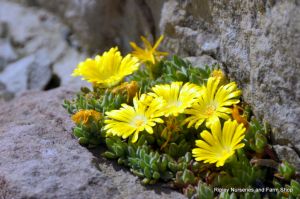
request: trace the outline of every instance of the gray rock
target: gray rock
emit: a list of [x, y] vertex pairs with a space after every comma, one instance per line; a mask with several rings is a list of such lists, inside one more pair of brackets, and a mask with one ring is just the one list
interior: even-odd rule
[[[74, 62], [79, 60], [79, 57], [85, 56], [85, 54], [78, 51], [79, 50], [70, 44], [73, 42], [67, 39], [64, 32], [68, 32], [68, 28], [59, 21], [58, 18], [45, 11], [34, 8], [30, 8], [14, 3], [2, 0], [0, 3], [0, 15], [1, 27], [7, 26], [8, 27], [5, 34], [5, 38], [0, 40], [0, 70], [6, 68], [0, 76], [0, 80], [6, 85], [7, 90], [12, 92], [18, 95], [21, 92], [33, 89], [38, 90], [42, 90], [46, 88], [51, 78], [54, 74], [65, 83], [66, 75], [66, 71], [70, 73], [70, 66], [77, 66]], [[55, 69], [59, 68], [59, 71], [55, 70], [53, 75], [52, 66], [55, 65]], [[17, 62], [13, 63], [10, 62], [17, 60]], [[71, 56], [69, 52], [74, 52]], [[65, 70], [61, 67], [67, 67]], [[65, 73], [61, 73], [62, 69]]]
[[222, 63], [224, 71], [234, 80], [238, 82], [239, 86], [243, 89], [243, 96], [246, 102], [251, 104], [255, 115], [271, 125], [275, 144], [292, 146], [291, 150], [295, 149], [293, 155], [299, 155], [300, 147], [300, 76], [300, 6], [299, 1], [289, 0], [269, 1], [231, 0], [215, 0], [211, 1], [205, 0], [170, 0], [165, 2], [162, 12], [162, 16], [160, 24], [162, 31], [166, 35], [165, 45], [171, 52], [178, 53], [183, 56], [198, 56], [209, 55], [218, 61]]
[[288, 161], [288, 162], [293, 164], [298, 171], [300, 171], [300, 160], [298, 155], [292, 148], [288, 146], [274, 145], [273, 147], [278, 156], [279, 159]]
[[0, 38], [6, 38], [8, 33], [8, 27], [7, 23], [0, 21]]
[[4, 85], [1, 81], [0, 84], [0, 102], [3, 101], [8, 101], [12, 99], [13, 99], [14, 95], [13, 93], [6, 90], [6, 88], [5, 83]]
[[131, 41], [139, 41], [141, 35], [155, 35], [160, 33], [157, 25], [159, 22], [161, 8], [163, 1], [159, 0], [141, 0], [137, 1], [133, 0], [124, 1], [122, 0], [104, 0], [100, 1], [94, 0], [69, 1], [55, 0], [50, 1], [46, 0], [35, 0], [33, 4], [31, 0], [13, 0], [16, 2], [43, 8], [48, 10], [61, 17], [74, 31], [83, 46], [94, 51], [102, 51], [116, 45], [120, 46], [123, 50], [127, 51], [131, 50], [129, 43]]
[[50, 63], [47, 57], [42, 57], [47, 55], [42, 52], [43, 51], [39, 51], [34, 54], [19, 60], [18, 61], [7, 66], [5, 70], [0, 74], [0, 79], [6, 86], [7, 90], [14, 93], [18, 95], [20, 93], [30, 89], [43, 90], [49, 81], [52, 73], [50, 67]]
[[39, 33], [38, 24], [40, 24], [40, 21], [38, 17], [35, 17], [35, 14], [29, 12], [23, 8], [23, 7], [13, 3], [2, 1], [1, 0], [0, 13], [0, 21], [1, 21], [7, 24], [9, 31], [8, 37], [9, 36], [10, 36], [14, 43], [20, 45], [24, 44], [26, 41], [31, 39], [35, 36], [34, 35]]
[[43, 90], [50, 80], [52, 75], [51, 66], [53, 60], [51, 60], [48, 54], [48, 50], [46, 49], [39, 49], [36, 53], [32, 54], [34, 55], [34, 59], [32, 63], [29, 67], [27, 85], [28, 83], [28, 89], [30, 89]]
[[198, 1], [194, 0], [186, 1], [181, 1], [171, 0], [165, 2], [162, 9], [162, 15], [160, 23], [160, 27], [163, 33], [166, 37], [164, 42], [165, 46], [171, 53], [178, 54], [182, 56], [199, 56], [204, 53], [215, 56], [215, 55], [219, 49], [219, 40], [218, 36], [214, 30], [209, 30], [209, 32], [206, 32], [209, 26], [210, 20], [210, 16], [209, 9], [207, 1]]
[[8, 184], [6, 180], [3, 176], [0, 176], [0, 196], [3, 198], [13, 198], [12, 194], [9, 189], [8, 186]]
[[64, 52], [65, 56], [62, 57], [58, 60], [57, 60], [53, 66], [53, 73], [58, 75], [60, 77], [61, 85], [74, 84], [78, 84], [78, 83], [83, 85], [84, 84], [79, 77], [75, 78], [71, 76], [71, 75], [73, 71], [80, 62], [84, 61], [87, 57], [87, 55], [81, 54], [77, 52], [77, 51], [73, 49], [69, 49], [68, 51]]
[[11, 44], [10, 41], [5, 39], [6, 40], [0, 40], [0, 59], [4, 60], [6, 62], [4, 63], [9, 63], [16, 60], [18, 57], [18, 56]]
[[[56, 89], [46, 92], [28, 92], [8, 103], [0, 105], [1, 112], [0, 117], [0, 171], [1, 175], [0, 180], [0, 185], [6, 185], [0, 187], [0, 194], [5, 194], [10, 198], [93, 198], [125, 198], [141, 198], [145, 199], [164, 198], [186, 198], [180, 193], [156, 186], [152, 188], [142, 186], [139, 180], [129, 172], [112, 165], [112, 163], [103, 159], [98, 160], [85, 148], [81, 147], [71, 133], [73, 125], [68, 115], [61, 105], [63, 99], [68, 98], [74, 95], [74, 87]], [[99, 162], [99, 170], [95, 162]]]
[[18, 61], [7, 66], [5, 70], [0, 74], [0, 81], [1, 81], [5, 84], [7, 89], [11, 92], [21, 94], [19, 93], [23, 92], [28, 89], [28, 77], [29, 69], [31, 65], [34, 61], [34, 57], [33, 55], [24, 58]]
[[6, 60], [0, 57], [0, 72], [2, 72], [6, 66], [7, 64], [6, 65]]
[[197, 67], [204, 68], [205, 64], [206, 65], [210, 66], [215, 65], [217, 64], [221, 66], [219, 62], [211, 57], [207, 55], [201, 55], [203, 56], [193, 57], [185, 57], [185, 59], [189, 61], [193, 66]]

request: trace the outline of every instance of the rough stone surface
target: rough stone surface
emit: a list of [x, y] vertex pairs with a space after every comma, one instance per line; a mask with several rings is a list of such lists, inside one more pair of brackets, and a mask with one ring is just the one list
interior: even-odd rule
[[[80, 146], [77, 141], [71, 134], [71, 129], [73, 125], [68, 115], [61, 105], [63, 99], [73, 97], [75, 88], [61, 88], [45, 92], [32, 92], [25, 93], [11, 102], [0, 104], [0, 176], [0, 198], [83, 198], [121, 198], [123, 199], [130, 198], [134, 199], [139, 198], [143, 199], [166, 198], [185, 198], [179, 193], [165, 188], [157, 187], [145, 187], [141, 185], [138, 179], [127, 171], [121, 169], [109, 162], [103, 159], [97, 161], [93, 155], [86, 149]], [[97, 169], [96, 162], [100, 162], [99, 170]]]
[[12, 193], [9, 191], [8, 186], [6, 179], [2, 176], [0, 176], [0, 196], [5, 199], [6, 198], [13, 198]]
[[12, 99], [13, 99], [14, 95], [11, 91], [10, 93], [6, 88], [6, 85], [0, 81], [0, 104], [2, 100], [3, 101], [8, 101]]
[[[58, 60], [54, 63], [52, 69], [53, 69], [53, 73], [60, 77], [60, 85], [74, 84], [78, 84], [78, 82], [80, 82], [80, 78], [75, 78], [71, 76], [75, 66], [80, 62], [86, 59], [86, 55], [81, 53], [73, 49], [68, 49], [68, 50], [64, 52], [65, 56]], [[82, 82], [80, 83], [84, 84], [84, 82]]]
[[200, 67], [204, 68], [205, 65], [211, 66], [213, 65], [217, 65], [221, 66], [221, 63], [218, 61], [214, 59], [210, 56], [206, 55], [201, 55], [203, 56], [193, 57], [185, 57], [185, 59], [189, 61], [192, 65], [196, 67]]
[[121, 0], [84, 0], [78, 1], [50, 0], [13, 0], [30, 6], [41, 7], [46, 9], [61, 17], [74, 31], [84, 46], [95, 51], [99, 50], [102, 51], [116, 45], [127, 51], [131, 49], [129, 45], [129, 41], [138, 41], [141, 34], [142, 35], [154, 35], [159, 33], [158, 26], [160, 16], [160, 12], [163, 1], [159, 0], [129, 0], [125, 1]]
[[273, 147], [278, 156], [279, 159], [288, 161], [290, 163], [294, 164], [299, 172], [300, 169], [300, 165], [299, 161], [297, 157], [298, 157], [297, 153], [288, 146], [274, 145]]
[[11, 42], [8, 40], [0, 40], [0, 59], [5, 60], [7, 62], [11, 62], [17, 59], [17, 55], [15, 51], [12, 46]]
[[281, 0], [275, 1], [271, 0], [261, 1], [240, 0], [236, 1], [230, 0], [169, 0], [163, 6], [160, 26], [166, 37], [165, 44], [170, 51], [185, 56], [199, 56], [208, 55], [222, 63], [224, 71], [234, 80], [238, 82], [243, 91], [243, 96], [246, 102], [250, 103], [256, 116], [271, 124], [275, 144], [293, 146], [288, 149], [294, 151], [295, 162], [300, 163], [300, 83], [299, 79], [300, 75], [300, 0]]
[[[25, 91], [28, 87], [28, 77], [29, 69], [34, 60], [34, 56], [30, 56], [22, 59], [10, 65], [0, 74], [0, 81], [5, 82], [6, 86], [6, 89], [14, 93], [20, 93]], [[18, 74], [18, 77], [16, 77], [16, 74]], [[47, 77], [45, 78], [50, 78], [48, 77]]]
[[[85, 53], [79, 51], [78, 46], [74, 46], [72, 38], [69, 37], [69, 28], [61, 23], [58, 18], [45, 11], [34, 8], [30, 8], [8, 1], [0, 0], [0, 81], [5, 84], [7, 90], [17, 95], [27, 90], [41, 90], [51, 87], [51, 80], [55, 74], [58, 78], [58, 81], [65, 83], [74, 83], [81, 84], [81, 81], [75, 80], [69, 77], [71, 73], [79, 61], [83, 61], [87, 57]], [[66, 66], [66, 70], [61, 68]], [[57, 65], [62, 63], [62, 66]]]

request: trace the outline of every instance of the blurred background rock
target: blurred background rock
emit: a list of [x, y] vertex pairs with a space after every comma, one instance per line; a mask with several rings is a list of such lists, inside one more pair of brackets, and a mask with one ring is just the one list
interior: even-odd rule
[[68, 84], [82, 84], [82, 82], [69, 76], [77, 63], [83, 60], [89, 55], [101, 52], [108, 49], [113, 46], [119, 46], [124, 53], [130, 51], [129, 42], [139, 40], [140, 35], [147, 35], [151, 37], [156, 37], [159, 33], [158, 25], [163, 1], [139, 1], [131, 0], [127, 1], [117, 0], [107, 0], [101, 1], [91, 0], [75, 1], [55, 0], [51, 1], [43, 0], [0, 0], [0, 98], [7, 100], [11, 99], [15, 96], [27, 90], [46, 90]]
[[76, 83], [81, 81], [71, 80], [70, 73], [79, 61], [83, 60], [86, 56], [85, 52], [81, 50], [78, 42], [71, 36], [70, 28], [62, 23], [59, 18], [42, 9], [33, 8], [29, 7], [9, 1], [0, 1], [0, 79], [0, 98], [8, 100], [27, 90], [46, 90], [70, 83]]

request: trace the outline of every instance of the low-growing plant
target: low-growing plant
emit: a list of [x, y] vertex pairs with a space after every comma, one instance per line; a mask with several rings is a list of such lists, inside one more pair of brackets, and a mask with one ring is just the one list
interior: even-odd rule
[[[119, 164], [129, 168], [132, 173], [140, 177], [143, 184], [153, 184], [160, 181], [167, 182], [172, 187], [181, 191], [189, 198], [218, 198], [222, 199], [245, 198], [300, 198], [300, 185], [295, 168], [286, 161], [278, 161], [270, 143], [270, 132], [267, 124], [262, 125], [256, 117], [252, 114], [250, 106], [241, 99], [242, 91], [238, 87], [237, 83], [228, 80], [218, 65], [210, 66], [194, 66], [189, 62], [177, 56], [167, 58], [168, 53], [156, 50], [163, 39], [162, 35], [153, 46], [143, 36], [144, 48], [139, 47], [133, 42], [129, 43], [135, 51], [123, 57], [117, 47], [80, 63], [74, 71], [72, 76], [80, 76], [85, 80], [91, 83], [92, 88], [83, 88], [73, 100], [65, 100], [63, 105], [69, 113], [75, 124], [73, 133], [80, 144], [90, 148], [103, 146], [107, 150], [102, 154], [105, 158], [116, 160]], [[272, 192], [268, 189], [278, 190]]]

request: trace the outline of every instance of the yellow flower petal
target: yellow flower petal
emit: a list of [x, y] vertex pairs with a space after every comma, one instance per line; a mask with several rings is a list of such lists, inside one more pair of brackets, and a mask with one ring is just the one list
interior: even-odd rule
[[237, 149], [244, 147], [244, 143], [240, 143], [245, 136], [245, 128], [243, 124], [239, 124], [235, 121], [227, 120], [224, 124], [223, 129], [221, 129], [221, 124], [219, 120], [218, 120], [212, 124], [211, 129], [212, 134], [205, 130], [200, 134], [203, 140], [196, 140], [196, 145], [197, 147], [192, 150], [192, 154], [196, 161], [203, 161], [206, 163], [216, 163], [216, 166], [219, 167], [224, 165], [227, 159], [233, 155]]
[[207, 82], [207, 86], [203, 88], [202, 94], [191, 107], [186, 109], [185, 113], [191, 115], [183, 122], [188, 123], [188, 127], [195, 125], [196, 130], [205, 120], [206, 122], [206, 126], [209, 127], [213, 124], [216, 118], [222, 118], [226, 120], [230, 118], [230, 114], [232, 113], [232, 109], [227, 107], [239, 103], [238, 97], [241, 95], [241, 91], [237, 89], [236, 83], [234, 82], [218, 87], [220, 81], [218, 78], [210, 77]]
[[166, 104], [166, 107], [164, 108], [165, 116], [168, 116], [167, 117], [171, 115], [176, 116], [179, 114], [184, 112], [186, 108], [191, 107], [194, 102], [201, 96], [203, 92], [203, 88], [195, 84], [189, 83], [185, 83], [183, 86], [183, 82], [172, 82], [171, 84], [167, 84], [157, 85], [153, 87], [152, 88], [153, 92], [148, 94], [154, 97], [160, 97], [165, 100]]
[[151, 44], [145, 37], [141, 36], [141, 40], [143, 41], [144, 45], [144, 49], [137, 46], [136, 43], [132, 42], [130, 42], [130, 44], [133, 49], [132, 55], [139, 59], [142, 62], [149, 62], [153, 64], [156, 64], [157, 60], [158, 61], [165, 56], [169, 55], [168, 54], [167, 52], [161, 52], [156, 50], [163, 39], [163, 36], [160, 36], [158, 40], [155, 43], [153, 47], [152, 46]]
[[107, 119], [103, 122], [106, 124], [104, 128], [107, 132], [107, 134], [111, 134], [119, 136], [125, 139], [132, 135], [133, 135], [131, 140], [134, 144], [138, 139], [139, 132], [145, 131], [152, 135], [153, 131], [152, 126], [155, 126], [156, 123], [163, 123], [163, 121], [160, 117], [164, 114], [161, 110], [165, 106], [164, 101], [160, 98], [154, 98], [143, 93], [140, 98], [134, 96], [133, 103], [133, 107], [125, 104], [121, 105], [123, 106], [118, 110], [113, 110], [109, 112], [106, 112]]
[[96, 83], [100, 87], [109, 87], [113, 86], [117, 84], [126, 76], [131, 74], [139, 68], [139, 64], [138, 59], [132, 56], [133, 55], [128, 55], [123, 58], [117, 47], [115, 47], [106, 52], [104, 52], [102, 56], [97, 55], [94, 60], [89, 58], [85, 61], [78, 64], [77, 68], [73, 71], [72, 76], [82, 76], [82, 79], [87, 81], [91, 83]]

